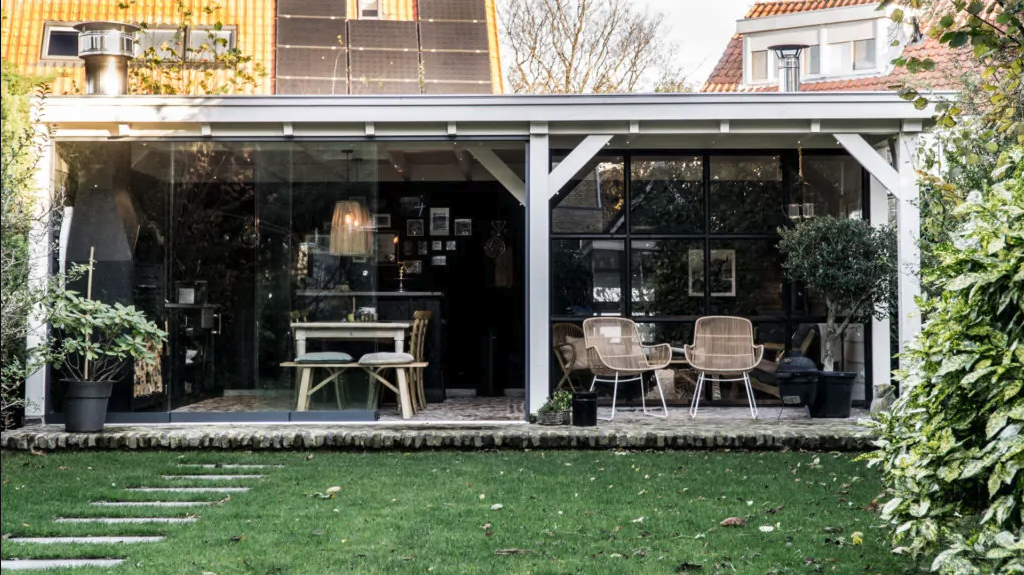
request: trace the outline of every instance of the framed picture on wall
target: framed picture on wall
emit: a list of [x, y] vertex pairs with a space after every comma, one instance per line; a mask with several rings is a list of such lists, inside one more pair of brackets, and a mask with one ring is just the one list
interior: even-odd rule
[[430, 236], [445, 236], [450, 235], [450, 208], [430, 208], [429, 214], [430, 224]]
[[424, 240], [419, 240], [417, 243], [417, 255], [428, 255], [429, 249], [428, 241]]
[[[711, 250], [707, 276], [710, 283], [712, 297], [736, 297], [736, 271], [735, 250]], [[703, 297], [705, 288], [704, 283], [704, 250], [688, 250], [688, 292], [691, 297]]]
[[440, 240], [434, 240], [436, 241], [432, 241], [431, 246], [432, 251], [442, 251], [443, 249], [443, 242]]
[[404, 263], [404, 274], [422, 274], [422, 260], [406, 260]]
[[454, 220], [454, 235], [459, 236], [472, 236], [472, 220], [468, 218], [459, 218]]
[[409, 219], [406, 223], [406, 232], [408, 236], [415, 237], [424, 236], [424, 221], [421, 219]]
[[454, 240], [449, 240], [447, 241], [446, 242], [446, 251], [456, 251], [457, 247], [457, 242]]
[[391, 227], [391, 214], [385, 214], [377, 213], [373, 215], [374, 227], [378, 230], [387, 229]]
[[420, 218], [422, 217], [427, 207], [424, 202], [422, 196], [404, 196], [399, 198], [399, 210], [406, 216]]
[[446, 266], [446, 256], [442, 255], [436, 255], [431, 257], [431, 264], [434, 266]]

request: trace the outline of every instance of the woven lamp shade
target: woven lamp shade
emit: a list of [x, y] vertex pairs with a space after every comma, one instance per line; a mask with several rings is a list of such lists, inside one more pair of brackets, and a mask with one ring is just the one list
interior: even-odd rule
[[368, 256], [372, 254], [373, 248], [372, 242], [373, 235], [370, 231], [370, 218], [368, 210], [359, 201], [338, 201], [335, 205], [330, 235], [330, 253], [334, 255], [349, 256]]

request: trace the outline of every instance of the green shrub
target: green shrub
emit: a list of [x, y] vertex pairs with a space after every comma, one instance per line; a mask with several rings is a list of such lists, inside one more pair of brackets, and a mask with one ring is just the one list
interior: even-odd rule
[[565, 412], [571, 410], [572, 400], [572, 394], [567, 391], [557, 391], [551, 395], [538, 411], [543, 412]]
[[881, 469], [891, 497], [882, 509], [882, 516], [890, 525], [897, 550], [929, 559], [933, 571], [948, 575], [1024, 573], [1024, 433], [1024, 189], [1024, 147], [1006, 153], [989, 189], [971, 192], [956, 214], [964, 222], [947, 242], [933, 247], [936, 265], [923, 271], [923, 279], [933, 296], [922, 304], [926, 320], [920, 335], [904, 352], [908, 369], [898, 374], [905, 387], [890, 413], [877, 415], [878, 449], [868, 459]]

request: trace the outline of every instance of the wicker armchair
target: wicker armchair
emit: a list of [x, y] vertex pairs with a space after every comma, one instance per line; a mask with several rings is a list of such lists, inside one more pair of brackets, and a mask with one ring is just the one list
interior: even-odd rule
[[614, 420], [618, 383], [635, 381], [642, 385], [644, 372], [654, 371], [656, 384], [661, 397], [663, 411], [660, 416], [647, 409], [644, 390], [640, 393], [643, 414], [666, 418], [668, 413], [663, 391], [656, 370], [665, 369], [671, 360], [671, 350], [668, 344], [645, 346], [641, 343], [640, 335], [635, 323], [628, 319], [599, 317], [586, 319], [582, 324], [590, 369], [594, 375], [591, 387], [592, 391], [598, 381], [613, 383], [612, 414], [607, 420]]
[[[694, 331], [694, 343], [684, 347], [686, 359], [698, 373], [697, 386], [690, 409], [691, 418], [696, 416], [704, 381], [744, 381], [752, 417], [757, 419], [758, 413], [749, 374], [763, 358], [764, 346], [754, 345], [752, 323], [744, 318], [721, 316], [707, 316], [697, 320]], [[736, 377], [722, 377], [731, 375]]]
[[577, 391], [572, 376], [572, 372], [589, 371], [589, 366], [583, 329], [578, 324], [564, 323], [554, 323], [552, 327], [552, 345], [554, 354], [563, 374], [555, 388], [555, 392], [567, 387], [573, 391]]

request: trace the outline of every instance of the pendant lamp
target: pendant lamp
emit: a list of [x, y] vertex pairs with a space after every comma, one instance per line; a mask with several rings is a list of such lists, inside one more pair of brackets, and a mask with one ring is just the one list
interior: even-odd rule
[[334, 255], [366, 257], [372, 255], [372, 234], [370, 230], [369, 212], [361, 202], [350, 200], [336, 201], [333, 215], [330, 236], [330, 253]]

